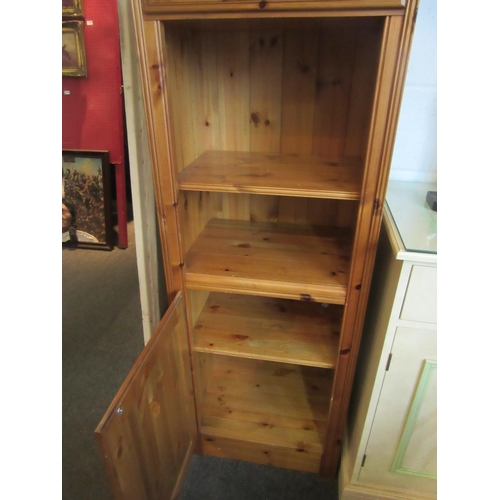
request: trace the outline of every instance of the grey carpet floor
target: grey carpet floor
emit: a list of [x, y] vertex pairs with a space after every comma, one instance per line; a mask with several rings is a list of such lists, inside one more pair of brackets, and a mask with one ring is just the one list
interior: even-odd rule
[[[114, 396], [143, 347], [143, 341], [133, 222], [128, 223], [129, 248], [123, 250], [115, 248], [112, 252], [62, 249], [62, 316], [63, 351], [62, 370], [63, 390], [62, 415], [62, 499], [67, 500], [112, 500], [112, 495], [93, 432]], [[179, 500], [337, 500], [337, 482], [312, 474], [212, 457], [194, 456]]]

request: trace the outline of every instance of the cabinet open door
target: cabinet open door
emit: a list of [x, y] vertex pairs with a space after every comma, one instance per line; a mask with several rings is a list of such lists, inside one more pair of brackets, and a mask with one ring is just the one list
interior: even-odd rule
[[190, 359], [185, 307], [180, 291], [171, 304], [152, 337], [135, 363], [95, 431], [96, 436], [113, 490], [116, 498], [133, 500], [150, 499], [167, 499], [177, 497], [191, 456], [196, 446], [198, 438], [194, 399], [193, 380]]

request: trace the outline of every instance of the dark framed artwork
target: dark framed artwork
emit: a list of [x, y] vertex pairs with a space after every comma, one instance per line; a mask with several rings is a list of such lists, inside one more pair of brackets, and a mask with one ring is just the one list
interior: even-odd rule
[[109, 151], [96, 151], [62, 150], [62, 245], [72, 247], [109, 250], [113, 250], [113, 230], [111, 223], [109, 174]]
[[83, 4], [83, 0], [62, 0], [62, 17], [69, 17], [73, 18], [78, 17], [84, 17]]
[[87, 77], [87, 69], [84, 36], [84, 25], [83, 21], [62, 21], [62, 77]]

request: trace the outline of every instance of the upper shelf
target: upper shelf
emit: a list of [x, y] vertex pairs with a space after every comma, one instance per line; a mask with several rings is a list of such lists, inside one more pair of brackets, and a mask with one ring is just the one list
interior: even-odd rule
[[351, 157], [334, 157], [288, 154], [269, 153], [214, 151], [206, 151], [178, 174], [178, 182], [180, 190], [231, 192], [346, 200], [357, 200], [360, 196], [362, 166], [359, 158]]

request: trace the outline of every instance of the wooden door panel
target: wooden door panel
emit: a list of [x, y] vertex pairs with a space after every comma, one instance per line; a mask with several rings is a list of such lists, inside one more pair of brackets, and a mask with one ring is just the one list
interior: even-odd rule
[[133, 500], [174, 498], [180, 489], [183, 477], [197, 439], [197, 428], [194, 405], [194, 397], [184, 301], [179, 292], [161, 321], [154, 334], [137, 360], [97, 428], [95, 433], [116, 498]]

